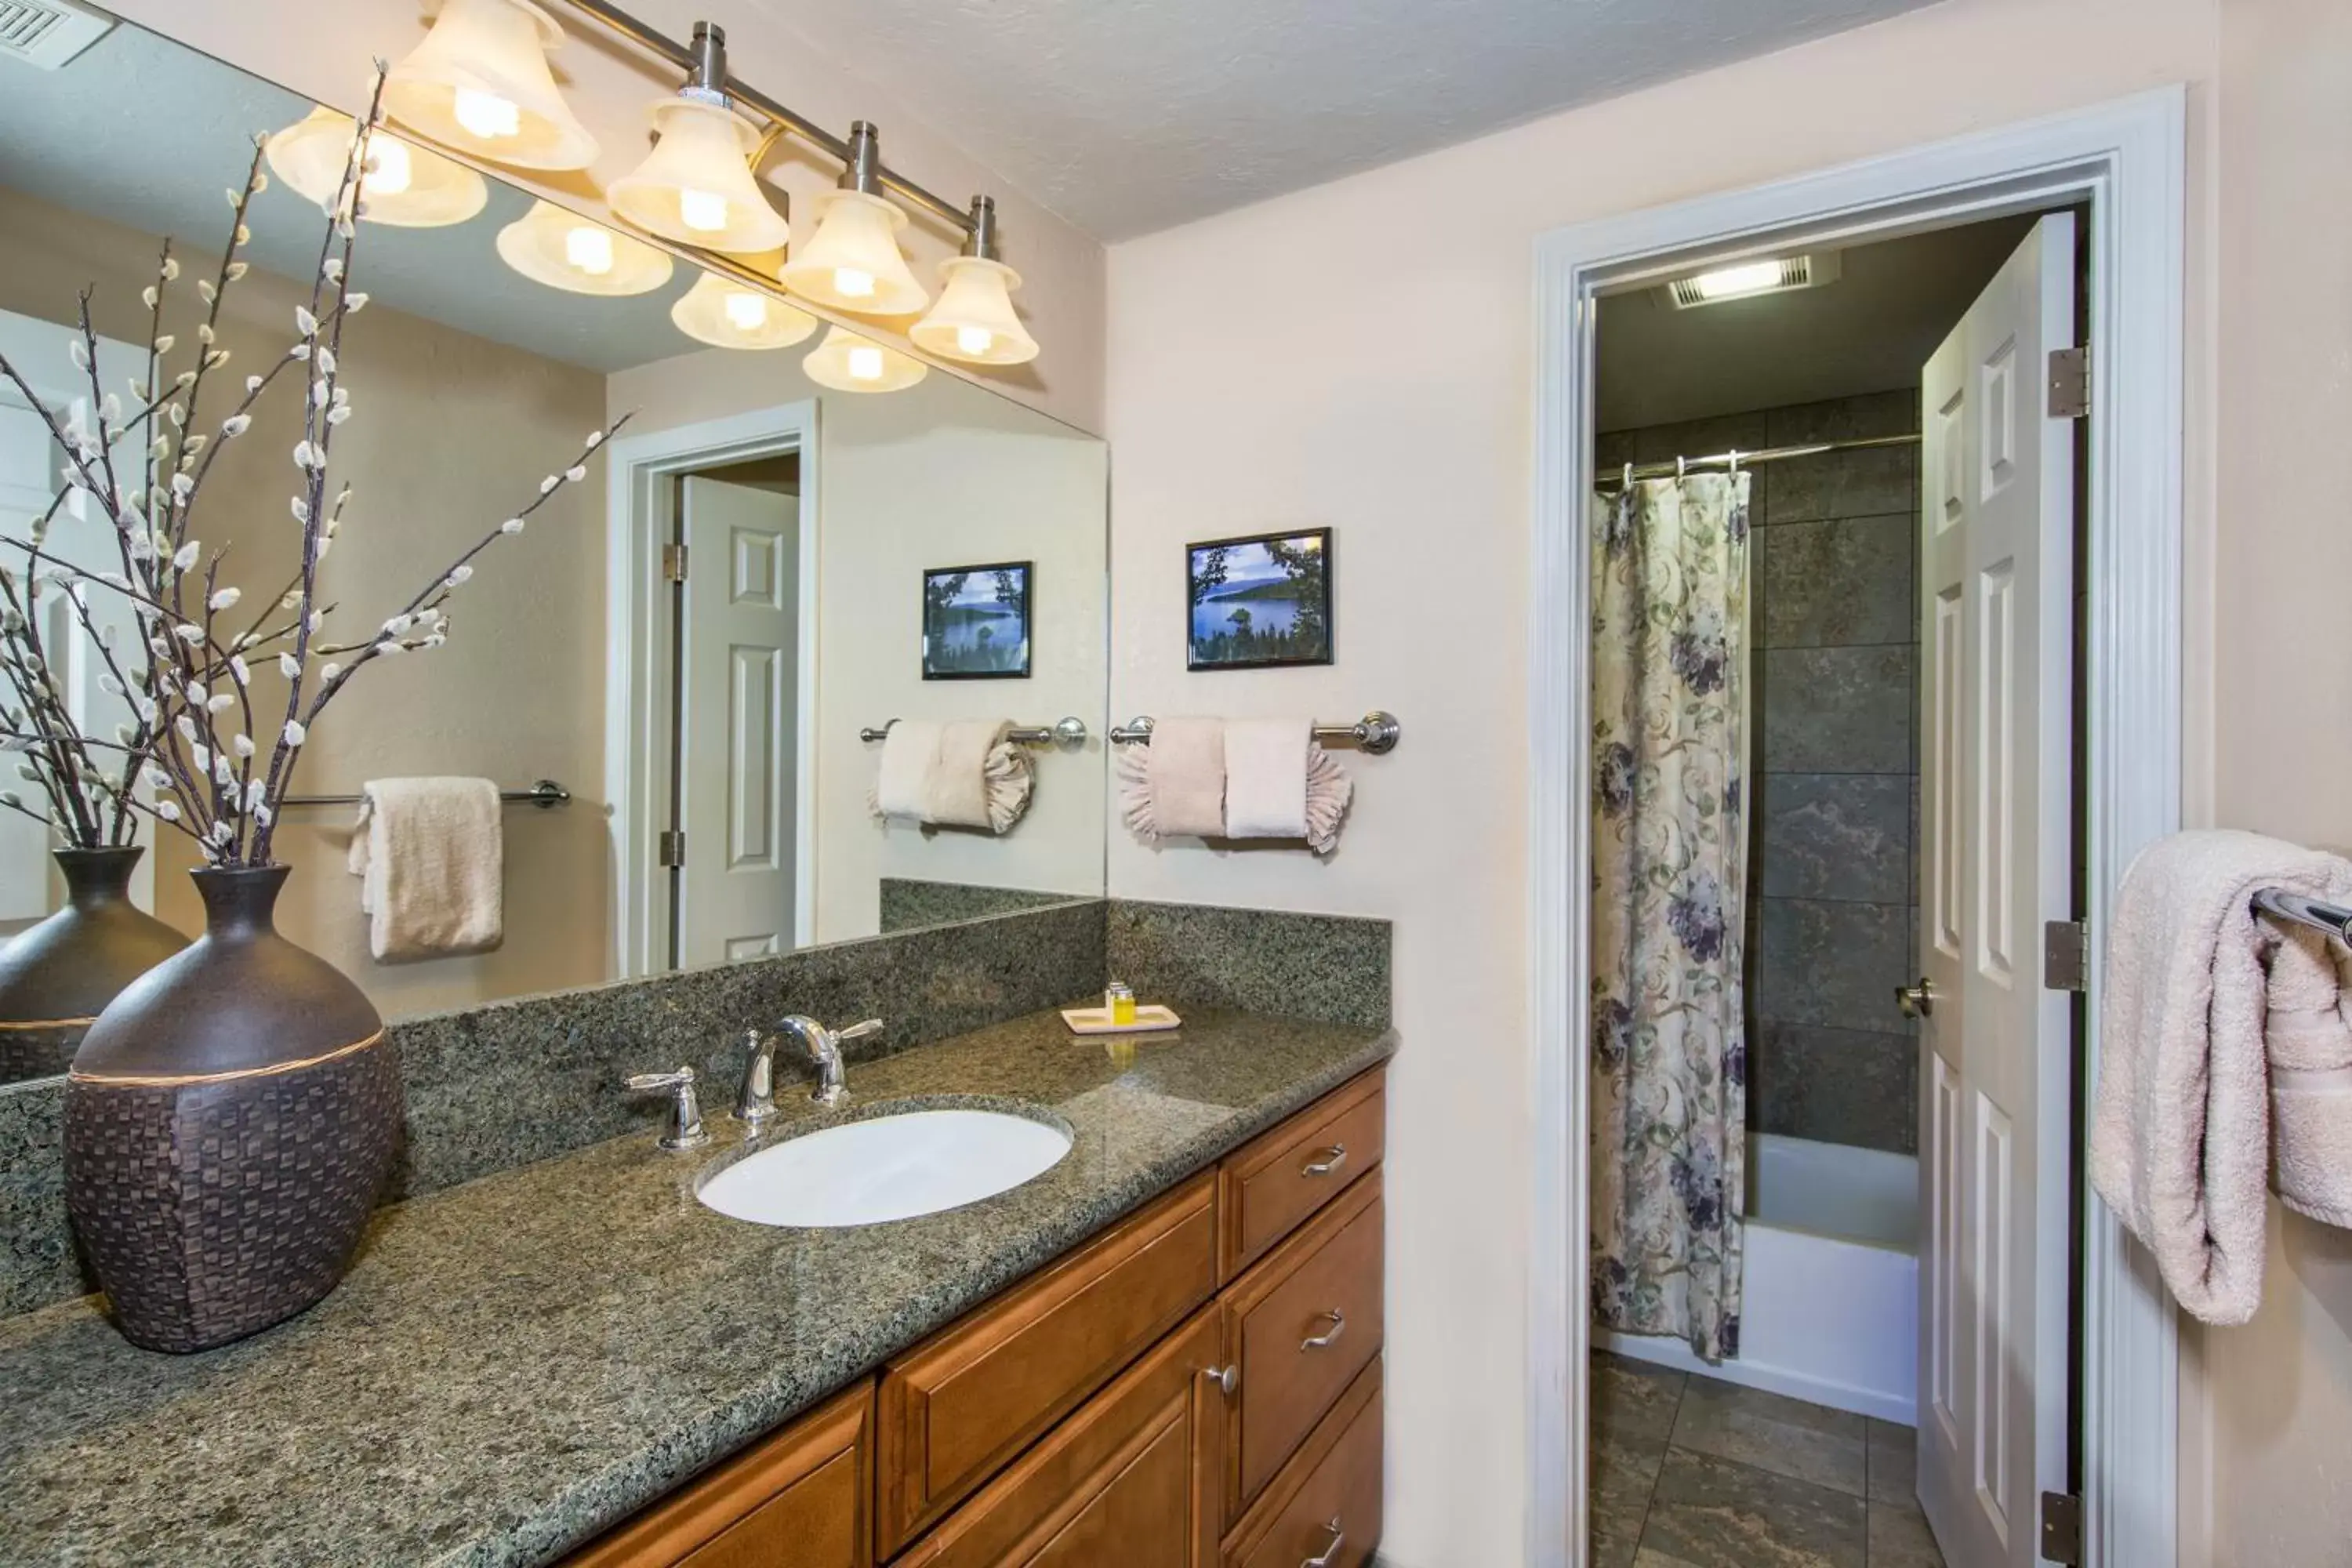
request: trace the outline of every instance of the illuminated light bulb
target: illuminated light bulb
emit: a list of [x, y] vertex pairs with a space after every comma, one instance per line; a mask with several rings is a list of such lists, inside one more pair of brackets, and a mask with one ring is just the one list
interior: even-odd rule
[[976, 357], [987, 354], [995, 340], [995, 334], [986, 327], [966, 325], [956, 328], [957, 346], [963, 353]]
[[985, 365], [1012, 365], [1035, 359], [1040, 348], [1023, 324], [1012, 303], [1011, 293], [1021, 283], [1017, 272], [992, 258], [960, 255], [941, 264], [942, 291], [929, 312], [908, 330], [909, 339], [919, 347], [939, 356]]
[[414, 166], [408, 147], [395, 139], [379, 133], [369, 141], [369, 166], [362, 181], [362, 191], [371, 198], [400, 195], [409, 190], [414, 181]]
[[723, 309], [727, 321], [733, 326], [747, 332], [755, 331], [766, 324], [769, 312], [767, 300], [761, 295], [747, 290], [730, 290], [725, 296]]
[[894, 316], [919, 313], [929, 304], [929, 296], [908, 268], [898, 245], [897, 233], [907, 222], [905, 214], [880, 196], [847, 188], [820, 194], [811, 204], [818, 215], [813, 233], [794, 249], [781, 269], [781, 280], [793, 291], [824, 305], [870, 315]]
[[715, 233], [725, 229], [728, 222], [728, 202], [722, 195], [686, 187], [678, 192], [680, 219], [687, 227], [704, 233]]
[[839, 268], [834, 271], [834, 289], [841, 296], [855, 300], [871, 299], [877, 293], [877, 281], [873, 274], [861, 268]]
[[861, 345], [851, 348], [846, 354], [846, 363], [849, 375], [861, 382], [878, 382], [882, 377], [885, 366], [882, 352], [877, 346]]
[[610, 297], [643, 294], [659, 288], [670, 279], [675, 267], [670, 256], [647, 243], [604, 226], [548, 202], [539, 201], [521, 217], [499, 231], [495, 246], [501, 259], [514, 270], [537, 282], [570, 292]]
[[672, 322], [688, 337], [718, 348], [740, 351], [774, 350], [800, 342], [815, 333], [821, 322], [814, 317], [788, 303], [706, 269], [688, 290], [671, 305]]
[[565, 258], [568, 264], [593, 276], [602, 276], [610, 273], [614, 264], [611, 234], [605, 230], [583, 225], [570, 229], [564, 239]]
[[838, 325], [802, 362], [803, 371], [818, 384], [841, 392], [862, 394], [886, 393], [911, 386], [925, 378], [929, 368], [921, 360], [886, 345], [872, 342]]
[[497, 94], [472, 88], [458, 88], [453, 95], [452, 116], [462, 128], [476, 137], [489, 140], [517, 137], [520, 132], [520, 108], [517, 104]]
[[1717, 300], [1769, 289], [1780, 283], [1783, 266], [1776, 259], [1727, 268], [1700, 275], [1696, 280], [1696, 287], [1705, 299]]

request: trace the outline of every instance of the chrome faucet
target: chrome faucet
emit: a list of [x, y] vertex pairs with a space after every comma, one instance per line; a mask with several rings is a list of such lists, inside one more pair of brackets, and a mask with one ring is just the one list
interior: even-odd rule
[[[819, 1074], [810, 1098], [817, 1104], [828, 1108], [840, 1105], [847, 1097], [840, 1045], [879, 1033], [885, 1026], [881, 1019], [869, 1019], [839, 1031], [831, 1030], [812, 1018], [795, 1014], [781, 1019], [776, 1028], [793, 1037], [807, 1051]], [[762, 1043], [755, 1046], [736, 1114], [756, 1127], [763, 1115], [772, 1114], [772, 1037], [763, 1037]]]
[[707, 1145], [709, 1137], [704, 1128], [696, 1088], [697, 1075], [691, 1066], [682, 1066], [674, 1072], [636, 1074], [626, 1079], [626, 1088], [635, 1092], [674, 1091], [666, 1128], [656, 1142], [666, 1151], [686, 1151]]

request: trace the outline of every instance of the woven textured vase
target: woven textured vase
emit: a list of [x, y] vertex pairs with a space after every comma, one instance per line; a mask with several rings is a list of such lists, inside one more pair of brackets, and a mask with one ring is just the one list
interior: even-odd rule
[[276, 933], [270, 917], [289, 868], [277, 866], [194, 872], [208, 917], [204, 936], [128, 987], [92, 1024], [71, 1066], [66, 1096], [66, 1196], [76, 1231], [126, 1339], [148, 1349], [188, 1352], [227, 1343], [299, 1313], [330, 1292], [347, 1268], [394, 1159], [403, 1118], [398, 1063], [375, 1008], [346, 975]]
[[135, 979], [188, 945], [185, 936], [131, 904], [127, 888], [144, 847], [132, 847], [52, 851], [67, 883], [68, 903], [20, 934], [0, 952], [0, 1084], [63, 1073], [96, 1016]]

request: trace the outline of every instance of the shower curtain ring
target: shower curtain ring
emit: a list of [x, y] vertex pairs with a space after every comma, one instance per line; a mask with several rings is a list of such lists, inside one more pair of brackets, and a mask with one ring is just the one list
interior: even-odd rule
[[1735, 478], [1738, 472], [1739, 452], [1736, 447], [1729, 450], [1727, 461], [1727, 474]]
[[1621, 489], [1628, 493], [1634, 486], [1634, 464], [1629, 461], [1623, 465], [1622, 478]]
[[1676, 476], [1678, 482], [1686, 478], [1686, 458], [1679, 454], [1675, 459]]

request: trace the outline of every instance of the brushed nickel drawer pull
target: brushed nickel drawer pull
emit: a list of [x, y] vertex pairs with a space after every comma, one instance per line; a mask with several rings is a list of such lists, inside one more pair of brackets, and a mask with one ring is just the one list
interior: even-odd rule
[[1303, 1560], [1300, 1568], [1333, 1568], [1345, 1540], [1339, 1516], [1334, 1516], [1326, 1526], [1331, 1537], [1325, 1549], [1320, 1554]]
[[1328, 1319], [1332, 1325], [1328, 1332], [1304, 1339], [1301, 1345], [1301, 1351], [1327, 1348], [1339, 1341], [1347, 1322], [1342, 1312], [1335, 1309], [1320, 1313], [1320, 1317]]
[[1201, 1368], [1200, 1376], [1213, 1384], [1224, 1394], [1230, 1396], [1236, 1392], [1240, 1377], [1240, 1367], [1235, 1363], [1219, 1367]]
[[1318, 1152], [1320, 1157], [1302, 1166], [1300, 1173], [1304, 1176], [1322, 1176], [1334, 1173], [1345, 1161], [1349, 1152], [1344, 1144], [1335, 1143]]

